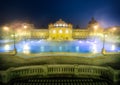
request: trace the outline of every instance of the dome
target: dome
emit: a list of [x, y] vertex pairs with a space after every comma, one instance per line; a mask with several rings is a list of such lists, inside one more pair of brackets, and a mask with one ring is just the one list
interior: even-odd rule
[[55, 23], [54, 22], [54, 26], [59, 27], [67, 27], [69, 25], [61, 19], [58, 19], [60, 20]]

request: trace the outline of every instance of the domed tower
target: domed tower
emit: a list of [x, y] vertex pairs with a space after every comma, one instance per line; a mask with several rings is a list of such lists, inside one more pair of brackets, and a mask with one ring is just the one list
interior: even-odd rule
[[[93, 16], [90, 21], [88, 23], [88, 29], [93, 30], [99, 26], [99, 24], [94, 18]], [[96, 27], [95, 28], [95, 26], [96, 26]]]
[[101, 34], [103, 31], [103, 29], [100, 25], [94, 18], [95, 17], [92, 17], [88, 24], [88, 30], [89, 30], [91, 35], [96, 35], [94, 36], [98, 35], [97, 36]]
[[49, 24], [49, 40], [71, 40], [72, 38], [72, 24], [69, 24], [65, 22], [61, 19], [58, 20], [60, 21], [58, 21], [53, 24]]

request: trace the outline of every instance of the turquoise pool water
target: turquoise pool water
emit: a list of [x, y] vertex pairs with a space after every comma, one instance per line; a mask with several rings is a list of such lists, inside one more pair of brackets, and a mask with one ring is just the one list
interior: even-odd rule
[[[103, 46], [103, 42], [101, 40], [97, 39], [95, 40], [83, 40], [67, 41], [55, 41], [39, 40], [24, 40], [17, 43], [16, 43], [15, 47], [16, 46], [18, 52], [21, 53], [35, 53], [50, 52], [68, 52], [83, 53], [100, 53]], [[0, 48], [0, 52], [6, 52], [14, 49], [13, 43], [11, 44], [9, 44], [14, 41], [1, 41], [0, 41], [1, 43]], [[115, 43], [111, 43], [105, 42], [105, 49], [110, 52], [120, 52], [120, 44]], [[11, 42], [9, 43], [7, 42]]]

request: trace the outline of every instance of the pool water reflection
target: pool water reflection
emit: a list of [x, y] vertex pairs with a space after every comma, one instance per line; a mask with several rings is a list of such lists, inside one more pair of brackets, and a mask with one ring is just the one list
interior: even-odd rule
[[[85, 40], [81, 40], [69, 41], [55, 41], [39, 40], [31, 40], [21, 41], [17, 43], [16, 44], [17, 51], [20, 53], [34, 53], [49, 52], [68, 52], [83, 53], [100, 53], [103, 46], [103, 42], [99, 39], [94, 40], [96, 41]], [[120, 44], [114, 43], [110, 43], [106, 42], [105, 45], [105, 49], [109, 52], [120, 52]], [[0, 52], [5, 52], [11, 50], [15, 49], [14, 48], [14, 45], [13, 44], [9, 44], [7, 43], [0, 46]]]

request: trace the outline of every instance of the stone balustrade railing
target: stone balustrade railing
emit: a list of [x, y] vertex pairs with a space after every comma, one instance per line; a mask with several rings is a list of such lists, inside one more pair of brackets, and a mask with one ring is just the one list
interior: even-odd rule
[[62, 65], [43, 65], [31, 66], [15, 67], [17, 68], [12, 67], [4, 71], [0, 71], [0, 82], [6, 83], [13, 79], [18, 78], [25, 77], [34, 76], [45, 77], [49, 76], [48, 77], [56, 75], [70, 75], [76, 77], [91, 78], [106, 79], [110, 80], [111, 81], [116, 82], [120, 80], [119, 78], [120, 74], [120, 71], [118, 70], [114, 70], [110, 67], [103, 67], [97, 66], [81, 65], [64, 65], [60, 64]]

